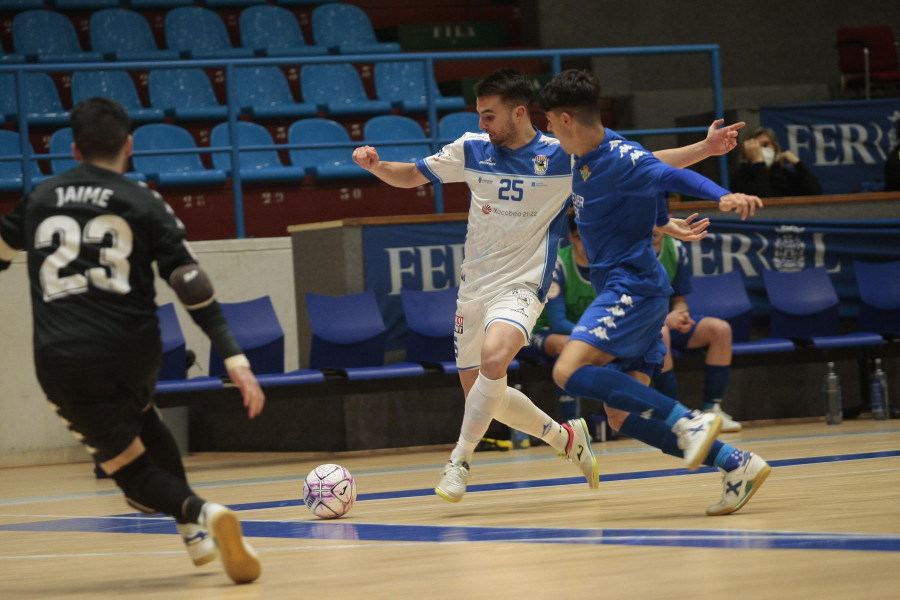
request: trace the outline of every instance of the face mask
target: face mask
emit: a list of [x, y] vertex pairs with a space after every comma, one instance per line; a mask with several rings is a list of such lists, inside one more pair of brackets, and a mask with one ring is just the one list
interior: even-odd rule
[[775, 152], [773, 148], [769, 147], [762, 147], [761, 149], [765, 164], [767, 168], [773, 164], [775, 157]]

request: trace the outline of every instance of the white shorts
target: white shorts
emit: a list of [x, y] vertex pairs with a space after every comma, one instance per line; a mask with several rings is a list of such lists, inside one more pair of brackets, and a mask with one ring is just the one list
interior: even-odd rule
[[468, 300], [458, 299], [455, 328], [456, 365], [461, 370], [478, 368], [481, 363], [481, 350], [487, 328], [494, 322], [499, 320], [514, 325], [521, 330], [523, 347], [527, 344], [530, 333], [534, 326], [544, 307], [533, 291], [520, 287], [512, 287], [488, 296]]

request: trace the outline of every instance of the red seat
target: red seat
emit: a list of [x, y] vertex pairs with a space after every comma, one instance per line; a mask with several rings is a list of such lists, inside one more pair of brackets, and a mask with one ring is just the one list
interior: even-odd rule
[[864, 89], [866, 99], [871, 97], [871, 87], [900, 87], [900, 67], [898, 63], [897, 46], [892, 29], [888, 26], [874, 26], [872, 27], [841, 27], [837, 31], [840, 73], [840, 86], [842, 95], [847, 89]]

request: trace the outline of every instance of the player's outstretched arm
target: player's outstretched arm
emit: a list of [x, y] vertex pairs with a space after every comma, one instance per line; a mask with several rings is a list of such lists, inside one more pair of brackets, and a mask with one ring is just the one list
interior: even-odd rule
[[667, 224], [660, 226], [664, 233], [670, 236], [683, 241], [697, 241], [705, 237], [710, 223], [708, 218], [696, 220], [699, 215], [696, 212], [685, 219], [675, 218], [670, 218]]
[[741, 213], [741, 220], [745, 220], [749, 216], [754, 216], [757, 208], [763, 208], [762, 200], [758, 197], [741, 193], [730, 193], [722, 196], [719, 200], [719, 209], [724, 212], [728, 212], [732, 210]]
[[682, 168], [696, 163], [708, 157], [722, 155], [737, 147], [738, 130], [745, 126], [745, 122], [739, 122], [722, 127], [724, 119], [717, 119], [709, 126], [707, 137], [703, 140], [694, 144], [678, 148], [662, 150], [653, 153], [657, 158], [673, 167]]
[[407, 163], [387, 161], [381, 161], [376, 149], [370, 146], [362, 146], [355, 149], [352, 156], [355, 163], [373, 174], [386, 183], [395, 187], [406, 188], [415, 187], [429, 183], [428, 179], [423, 175], [413, 163]]

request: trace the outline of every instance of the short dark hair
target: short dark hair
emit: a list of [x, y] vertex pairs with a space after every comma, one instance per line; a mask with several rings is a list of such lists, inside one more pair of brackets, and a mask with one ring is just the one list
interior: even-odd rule
[[541, 91], [538, 99], [541, 109], [545, 112], [555, 111], [568, 113], [585, 124], [601, 123], [601, 101], [599, 80], [591, 73], [583, 70], [571, 69], [558, 73]]
[[523, 72], [517, 69], [503, 68], [492, 73], [474, 85], [474, 92], [476, 97], [481, 97], [493, 95], [499, 95], [504, 104], [516, 106], [522, 105], [530, 109], [534, 96], [534, 91], [531, 79]]
[[92, 97], [79, 103], [72, 111], [70, 119], [74, 143], [85, 160], [100, 159], [115, 159], [124, 146], [131, 131], [131, 121], [125, 109], [116, 101], [103, 97]]

